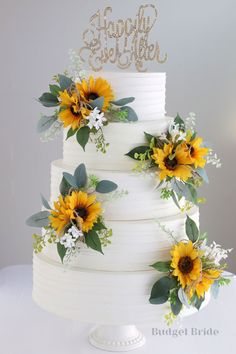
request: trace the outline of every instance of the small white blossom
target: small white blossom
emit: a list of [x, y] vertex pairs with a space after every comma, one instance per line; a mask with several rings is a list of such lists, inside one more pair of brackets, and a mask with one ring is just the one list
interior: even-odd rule
[[196, 124], [196, 114], [192, 112], [190, 112], [188, 117], [185, 119], [185, 123], [188, 130], [189, 129], [194, 130], [194, 128]]
[[106, 123], [106, 118], [104, 117], [104, 113], [99, 111], [100, 110], [96, 107], [90, 114], [87, 118], [89, 121], [88, 126], [91, 130], [93, 127], [97, 130], [99, 130], [104, 124], [105, 121]]
[[220, 262], [228, 257], [228, 253], [229, 253], [233, 250], [231, 249], [223, 249], [220, 244], [216, 244], [215, 240], [210, 246], [207, 246], [206, 242], [208, 241], [204, 240], [201, 246], [201, 250], [203, 250], [206, 257], [207, 257], [212, 261], [214, 262], [216, 266], [220, 266]]
[[207, 164], [211, 164], [217, 168], [221, 168], [222, 165], [221, 162], [220, 158], [218, 158], [217, 154], [212, 151], [214, 150], [210, 149], [207, 157]]
[[70, 249], [75, 248], [76, 244], [76, 243], [78, 240], [80, 238], [84, 236], [83, 232], [76, 227], [74, 226], [73, 225], [63, 237], [61, 237], [60, 242], [65, 248]]
[[179, 141], [186, 140], [186, 132], [181, 131], [178, 124], [170, 124], [168, 131], [172, 138], [172, 140], [177, 142]]
[[83, 64], [79, 55], [75, 50], [71, 49], [69, 50], [70, 66], [70, 70], [72, 74], [75, 81], [76, 82], [80, 82], [88, 76], [86, 70], [83, 69]]
[[68, 231], [69, 235], [70, 234], [76, 239], [84, 236], [83, 232], [73, 225]]

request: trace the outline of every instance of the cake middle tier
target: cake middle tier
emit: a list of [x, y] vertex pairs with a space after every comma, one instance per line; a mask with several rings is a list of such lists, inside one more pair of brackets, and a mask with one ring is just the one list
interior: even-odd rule
[[[118, 171], [93, 170], [88, 169], [86, 164], [88, 174], [94, 175], [101, 180], [110, 180], [114, 182], [118, 185], [118, 190], [110, 194], [99, 194], [98, 198], [102, 203], [104, 211], [104, 216], [105, 220], [123, 220], [121, 221], [128, 220], [146, 220], [162, 218], [180, 214], [180, 211], [173, 202], [172, 199], [166, 200], [161, 199], [160, 192], [156, 188], [159, 183], [158, 176], [154, 175], [142, 174], [132, 172]], [[51, 194], [50, 201], [52, 202], [56, 201], [60, 193], [59, 190], [61, 180], [64, 172], [74, 173], [74, 167], [68, 166], [61, 160], [52, 161], [51, 168]], [[80, 161], [82, 164], [84, 161]]]

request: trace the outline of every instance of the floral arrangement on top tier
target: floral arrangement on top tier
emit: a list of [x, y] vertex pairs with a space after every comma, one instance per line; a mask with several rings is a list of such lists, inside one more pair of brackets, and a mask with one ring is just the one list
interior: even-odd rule
[[37, 253], [41, 252], [48, 242], [50, 244], [55, 243], [57, 246], [57, 250], [62, 262], [65, 256], [69, 257], [77, 252], [84, 244], [98, 252], [103, 253], [102, 246], [106, 246], [111, 243], [109, 238], [112, 236], [112, 229], [107, 229], [102, 216], [102, 209], [101, 204], [98, 200], [98, 195], [114, 192], [118, 188], [114, 182], [107, 180], [99, 180], [96, 176], [92, 175], [87, 176], [85, 165], [81, 164], [75, 170], [74, 175], [64, 172], [60, 187], [60, 195], [57, 201], [54, 202], [54, 209], [50, 206], [46, 199], [42, 196], [42, 201], [43, 205], [46, 210], [41, 211], [28, 218], [26, 222], [28, 226], [43, 228], [43, 235], [38, 235], [34, 234], [33, 237], [35, 241], [33, 250]]
[[221, 275], [227, 265], [224, 261], [228, 256], [231, 249], [225, 250], [214, 242], [209, 246], [207, 243], [207, 234], [201, 234], [196, 224], [191, 218], [187, 216], [186, 223], [186, 236], [182, 241], [177, 241], [173, 231], [168, 230], [165, 226], [159, 224], [163, 231], [167, 233], [171, 239], [173, 245], [170, 251], [170, 259], [166, 261], [159, 261], [151, 266], [159, 272], [163, 272], [167, 274], [161, 278], [152, 286], [151, 295], [149, 300], [151, 304], [161, 304], [170, 302], [171, 312], [165, 316], [169, 325], [178, 314], [179, 316], [184, 304], [187, 308], [194, 307], [199, 310], [205, 298], [206, 293], [211, 289], [213, 296], [216, 297], [220, 286], [230, 284], [230, 279]]
[[126, 155], [138, 161], [134, 169], [139, 172], [144, 171], [157, 171], [160, 182], [156, 189], [162, 187], [161, 194], [162, 199], [168, 199], [172, 197], [176, 205], [180, 208], [180, 200], [184, 197], [186, 201], [185, 208], [187, 210], [194, 204], [204, 202], [204, 198], [198, 198], [197, 193], [197, 187], [201, 186], [203, 182], [209, 183], [208, 178], [205, 168], [206, 163], [211, 163], [217, 167], [222, 166], [218, 158], [197, 133], [194, 128], [195, 124], [195, 114], [191, 113], [186, 122], [178, 115], [170, 125], [167, 131], [159, 136], [154, 136], [150, 134], [144, 133], [147, 141], [147, 145], [137, 147], [133, 149]]
[[54, 76], [54, 84], [49, 85], [50, 92], [44, 92], [38, 100], [44, 107], [60, 107], [54, 111], [53, 115], [47, 116], [43, 115], [38, 123], [37, 129], [41, 136], [42, 140], [46, 140], [51, 139], [61, 131], [63, 127], [68, 128], [67, 139], [76, 134], [76, 139], [84, 150], [90, 138], [95, 144], [98, 150], [105, 153], [109, 143], [106, 143], [105, 137], [103, 131], [103, 127], [113, 121], [129, 122], [138, 120], [137, 113], [127, 104], [134, 101], [134, 97], [123, 98], [116, 100], [111, 86], [106, 80], [101, 77], [96, 78], [87, 75], [85, 71], [81, 69], [81, 64], [79, 58], [73, 51], [71, 55], [74, 63], [73, 75], [71, 76], [67, 73]]

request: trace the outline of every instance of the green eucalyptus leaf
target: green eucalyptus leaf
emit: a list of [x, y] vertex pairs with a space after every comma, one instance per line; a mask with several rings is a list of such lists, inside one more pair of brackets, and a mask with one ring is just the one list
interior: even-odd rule
[[104, 103], [104, 97], [102, 96], [100, 97], [97, 98], [97, 99], [89, 101], [89, 105], [94, 109], [94, 108], [98, 108], [99, 111], [102, 111]]
[[186, 233], [188, 237], [193, 243], [197, 241], [199, 237], [199, 230], [195, 222], [187, 215], [187, 217], [185, 225]]
[[67, 182], [71, 187], [77, 188], [76, 180], [74, 176], [69, 173], [65, 172], [64, 171], [63, 176]]
[[202, 178], [205, 183], [209, 184], [209, 179], [205, 169], [201, 168], [197, 168], [199, 169], [196, 169], [196, 173]]
[[[136, 147], [126, 154], [124, 155], [127, 156], [128, 156], [136, 160], [138, 160], [135, 157], [136, 154], [143, 154], [147, 152], [147, 151], [151, 149], [147, 146], [138, 146], [140, 147]], [[145, 158], [148, 159], [148, 158], [149, 157]]]
[[179, 210], [180, 209], [181, 209], [177, 198], [175, 193], [174, 192], [173, 190], [171, 194], [172, 199]]
[[121, 99], [115, 101], [111, 101], [111, 103], [117, 106], [123, 106], [134, 101], [136, 99], [133, 97], [129, 97]]
[[57, 250], [58, 254], [60, 257], [62, 264], [64, 259], [64, 258], [66, 254], [67, 250], [64, 245], [62, 245], [59, 241], [57, 244]]
[[161, 261], [157, 262], [150, 266], [160, 272], [169, 272], [170, 270], [170, 266], [171, 262], [169, 261]]
[[204, 297], [197, 298], [199, 297], [195, 294], [193, 298], [191, 299], [192, 303], [193, 306], [198, 310], [200, 310], [201, 306], [205, 299], [205, 295]]
[[118, 188], [117, 184], [111, 181], [107, 180], [103, 180], [99, 182], [98, 183], [96, 187], [96, 191], [99, 193], [109, 193], [117, 189]]
[[61, 91], [61, 88], [57, 85], [49, 85], [50, 91], [54, 96], [58, 96], [60, 91]]
[[41, 97], [39, 99], [40, 102], [43, 106], [48, 107], [54, 107], [59, 105], [59, 101], [56, 96], [51, 93], [46, 92], [48, 93], [43, 93]]
[[119, 109], [122, 111], [126, 111], [127, 113], [127, 117], [125, 118], [129, 121], [133, 121], [131, 122], [138, 121], [138, 117], [136, 113], [133, 109], [134, 108], [132, 108], [128, 106], [124, 106]]
[[174, 288], [175, 287], [177, 283], [175, 279], [171, 277], [167, 276], [160, 278], [153, 286], [151, 291], [151, 295], [149, 300], [151, 304], [162, 304], [168, 301], [169, 296], [170, 294], [170, 290]]
[[105, 225], [100, 221], [98, 222], [95, 224], [94, 223], [93, 230], [95, 231], [99, 231], [107, 229]]
[[73, 83], [72, 79], [64, 75], [59, 74], [58, 76], [59, 80], [59, 84], [62, 92], [63, 91], [69, 89]]
[[156, 141], [156, 137], [148, 133], [144, 132], [145, 136], [146, 139], [149, 144], [151, 143], [154, 138], [154, 141]]
[[43, 206], [47, 209], [50, 210], [52, 209], [49, 204], [45, 197], [41, 194], [41, 198]]
[[64, 196], [68, 195], [70, 188], [71, 190], [71, 185], [69, 184], [65, 178], [66, 177], [63, 177], [61, 182], [60, 185], [60, 193], [63, 197]]
[[54, 116], [42, 116], [39, 120], [37, 126], [37, 131], [38, 133], [42, 133], [49, 129], [57, 119], [57, 116], [53, 115]]
[[67, 133], [67, 135], [66, 140], [67, 140], [74, 135], [76, 134], [74, 133], [76, 133], [78, 129], [75, 129], [75, 130], [71, 128], [70, 128]]
[[171, 302], [171, 308], [172, 312], [176, 317], [179, 314], [183, 306], [181, 301], [180, 300], [178, 296], [178, 289], [176, 289], [173, 291], [175, 295], [174, 300], [174, 302]]
[[80, 164], [76, 169], [74, 173], [74, 177], [75, 181], [76, 184], [79, 189], [85, 187], [87, 183], [87, 174], [86, 169], [84, 164]]
[[49, 218], [50, 213], [47, 211], [41, 211], [35, 214], [34, 214], [27, 219], [26, 222], [27, 225], [33, 227], [39, 227], [39, 228], [48, 226], [50, 222], [48, 216]]
[[76, 137], [78, 142], [85, 152], [85, 146], [87, 145], [89, 138], [90, 132], [90, 128], [86, 126], [81, 128], [77, 131]]
[[103, 254], [101, 242], [99, 237], [96, 231], [95, 230], [91, 230], [86, 234], [85, 235], [85, 242], [87, 246], [88, 247], [93, 249]]
[[176, 118], [174, 120], [174, 124], [179, 125], [180, 129], [180, 130], [185, 131], [186, 127], [185, 129], [185, 123], [183, 119], [181, 118], [179, 114], [177, 114]]

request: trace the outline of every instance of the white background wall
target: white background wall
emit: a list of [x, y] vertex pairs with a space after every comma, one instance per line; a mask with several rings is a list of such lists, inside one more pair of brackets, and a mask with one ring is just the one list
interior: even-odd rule
[[[0, 145], [1, 176], [0, 193], [1, 197], [0, 206], [0, 267], [13, 264], [30, 262], [32, 253], [31, 242], [31, 230], [24, 225], [25, 218], [40, 208], [39, 191], [49, 196], [49, 170], [51, 160], [61, 157], [61, 140], [42, 144], [34, 129], [42, 107], [35, 100], [47, 87], [52, 75], [62, 71], [69, 65], [67, 53], [69, 48], [79, 48], [81, 44], [81, 33], [87, 26], [88, 17], [100, 8], [111, 4], [117, 17], [133, 16], [139, 5], [150, 1], [129, 0], [123, 1], [83, 0], [40, 0], [0, 0], [0, 101], [1, 132]], [[160, 10], [159, 23], [155, 30], [155, 37], [159, 40], [162, 50], [168, 52], [169, 60], [164, 66], [149, 65], [150, 70], [167, 71], [167, 113], [173, 116], [177, 111], [184, 115], [191, 111], [196, 112], [198, 117], [198, 129], [214, 146], [222, 158], [223, 166], [221, 170], [210, 169], [209, 173], [211, 182], [209, 187], [204, 188], [204, 194], [209, 202], [201, 209], [201, 224], [203, 230], [208, 230], [211, 238], [229, 247], [236, 247], [235, 223], [236, 217], [236, 168], [236, 118], [236, 2], [232, 0], [174, 0], [153, 1]], [[235, 256], [231, 256], [231, 270], [235, 268]]]

